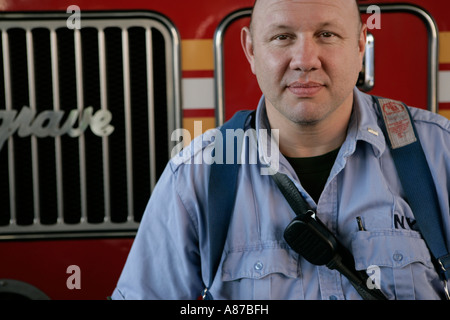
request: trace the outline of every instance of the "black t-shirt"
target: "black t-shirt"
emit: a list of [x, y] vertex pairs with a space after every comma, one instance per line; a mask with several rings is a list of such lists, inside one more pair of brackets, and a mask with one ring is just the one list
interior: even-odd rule
[[304, 158], [296, 158], [286, 157], [295, 171], [302, 185], [315, 201], [317, 203], [324, 188], [340, 148], [339, 148], [326, 154], [319, 156]]

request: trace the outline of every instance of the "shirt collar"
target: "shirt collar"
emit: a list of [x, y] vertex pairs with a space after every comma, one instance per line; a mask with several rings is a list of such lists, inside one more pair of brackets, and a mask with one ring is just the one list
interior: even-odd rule
[[[353, 92], [354, 94], [354, 100], [353, 109], [348, 128], [346, 139], [342, 145], [340, 154], [347, 157], [355, 152], [357, 141], [364, 141], [372, 145], [376, 157], [378, 158], [382, 155], [386, 148], [385, 138], [381, 129], [378, 123], [378, 111], [372, 96], [364, 93], [355, 87]], [[256, 130], [259, 140], [260, 129], [266, 129], [270, 134], [270, 125], [267, 115], [264, 94], [259, 101], [256, 116]], [[260, 148], [259, 153], [260, 161], [265, 164], [269, 164], [271, 158], [267, 155], [267, 150], [270, 150], [270, 144], [268, 148]], [[273, 143], [273, 140], [268, 139], [268, 143]]]
[[379, 124], [379, 114], [374, 100], [372, 96], [364, 93], [355, 87], [354, 90], [354, 103], [352, 115], [349, 125], [347, 140], [350, 138], [355, 142], [359, 140], [364, 141], [372, 145], [376, 157], [378, 158], [382, 155], [386, 148], [386, 141], [382, 130]]
[[[257, 136], [258, 144], [258, 152], [259, 160], [261, 163], [270, 167], [273, 159], [268, 155], [268, 150], [273, 150], [270, 148], [273, 148], [272, 143], [279, 142], [272, 139], [272, 134], [270, 124], [267, 116], [265, 100], [265, 96], [263, 94], [257, 106], [255, 126]], [[284, 157], [278, 151], [278, 157], [277, 161], [284, 159]], [[276, 165], [275, 171], [278, 171], [279, 167], [279, 161]], [[261, 134], [265, 135], [266, 139], [262, 139]], [[265, 147], [261, 147], [263, 142], [266, 142]], [[279, 150], [279, 146], [277, 145], [275, 150]], [[270, 135], [270, 139], [266, 138]]]

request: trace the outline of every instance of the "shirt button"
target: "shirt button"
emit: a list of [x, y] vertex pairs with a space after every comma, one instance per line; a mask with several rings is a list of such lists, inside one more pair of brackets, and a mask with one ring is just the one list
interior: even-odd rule
[[254, 268], [255, 270], [259, 271], [263, 269], [263, 263], [260, 261], [259, 261], [255, 263]]
[[403, 255], [399, 253], [395, 253], [393, 256], [394, 261], [395, 261], [399, 262], [403, 260]]

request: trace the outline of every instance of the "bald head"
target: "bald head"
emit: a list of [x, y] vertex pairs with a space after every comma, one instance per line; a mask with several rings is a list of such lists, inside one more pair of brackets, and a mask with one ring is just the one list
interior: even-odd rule
[[[253, 7], [250, 24], [250, 32], [254, 28], [254, 24], [256, 19], [255, 16], [257, 13], [260, 7], [270, 2], [291, 1], [296, 1], [300, 2], [303, 0], [255, 0]], [[353, 9], [351, 9], [353, 14], [352, 14], [358, 22], [358, 33], [361, 28], [362, 24], [361, 13], [360, 15], [358, 0], [343, 0], [346, 5], [345, 1], [346, 2], [353, 2]], [[332, 0], [335, 1], [337, 0]]]

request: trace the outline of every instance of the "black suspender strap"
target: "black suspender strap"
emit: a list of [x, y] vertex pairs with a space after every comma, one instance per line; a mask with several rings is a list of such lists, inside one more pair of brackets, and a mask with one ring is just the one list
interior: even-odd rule
[[228, 231], [229, 224], [234, 207], [238, 174], [240, 167], [237, 160], [240, 158], [241, 150], [237, 150], [238, 143], [233, 143], [234, 147], [234, 158], [232, 163], [226, 164], [226, 151], [227, 147], [226, 136], [226, 130], [233, 129], [244, 129], [247, 120], [254, 111], [245, 110], [237, 112], [230, 120], [220, 127], [220, 131], [222, 135], [222, 143], [223, 149], [222, 154], [223, 164], [214, 162], [211, 166], [208, 189], [208, 207], [207, 224], [209, 244], [209, 265], [210, 269], [209, 276], [209, 281], [202, 294], [203, 299], [210, 300], [213, 298], [209, 291], [220, 263]]

